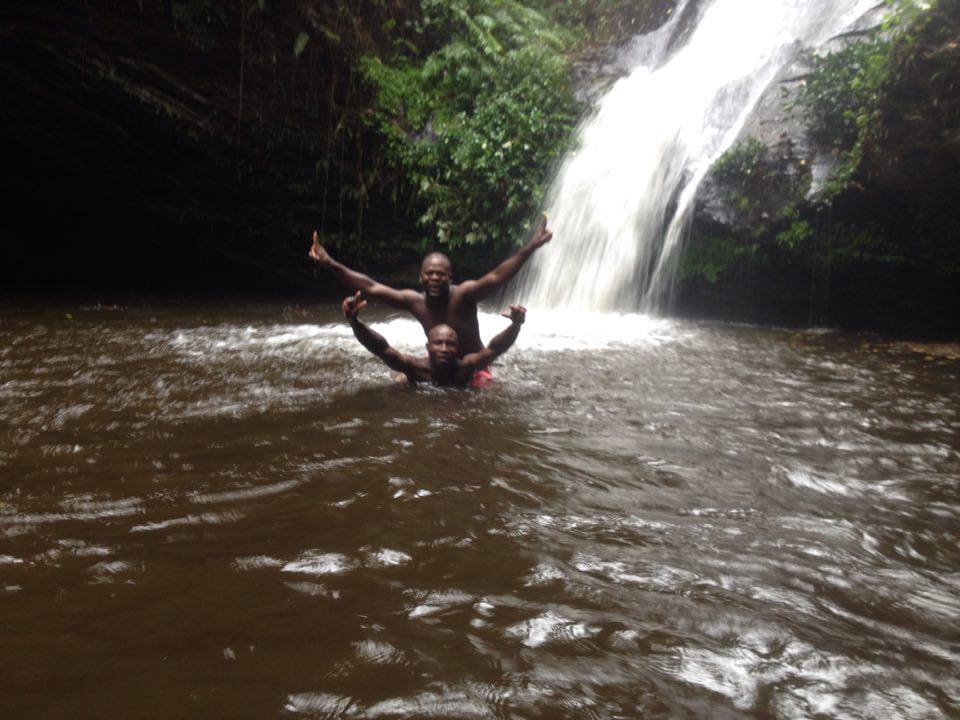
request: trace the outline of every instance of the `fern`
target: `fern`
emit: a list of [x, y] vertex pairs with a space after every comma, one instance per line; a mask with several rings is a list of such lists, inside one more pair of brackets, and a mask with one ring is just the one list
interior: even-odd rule
[[523, 234], [522, 226], [542, 197], [545, 169], [557, 158], [576, 120], [579, 109], [568, 86], [568, 62], [559, 50], [570, 46], [571, 40], [538, 11], [516, 0], [421, 0], [422, 17], [417, 22], [417, 31], [437, 41], [430, 51], [419, 56], [398, 51], [398, 56], [381, 66], [368, 62], [364, 76], [377, 93], [377, 111], [367, 116], [385, 138], [391, 163], [401, 171], [405, 193], [425, 235], [446, 245], [489, 243], [502, 247]]
[[461, 7], [457, 5], [452, 8], [464, 24], [477, 45], [486, 55], [491, 56], [499, 55], [503, 52], [503, 48], [493, 35], [482, 27]]
[[529, 6], [520, 3], [515, 0], [499, 0], [502, 6], [511, 10], [513, 14], [524, 19], [528, 26], [547, 26], [551, 24], [549, 20], [542, 14], [535, 9]]

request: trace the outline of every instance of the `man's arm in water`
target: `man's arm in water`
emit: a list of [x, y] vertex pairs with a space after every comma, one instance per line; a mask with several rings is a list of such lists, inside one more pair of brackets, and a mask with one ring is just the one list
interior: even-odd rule
[[466, 281], [459, 285], [460, 291], [476, 301], [482, 300], [515, 276], [536, 250], [550, 241], [553, 235], [546, 227], [547, 218], [545, 213], [529, 241], [513, 255], [490, 272], [476, 280]]
[[508, 310], [500, 314], [512, 320], [510, 326], [492, 338], [488, 345], [481, 351], [463, 356], [461, 362], [464, 367], [470, 367], [475, 370], [482, 368], [488, 365], [497, 357], [503, 354], [513, 345], [517, 338], [521, 327], [525, 320], [526, 309], [522, 306], [511, 305]]
[[329, 268], [342, 283], [354, 290], [361, 291], [370, 297], [383, 302], [398, 309], [409, 309], [412, 301], [418, 298], [418, 294], [413, 290], [399, 290], [377, 282], [368, 276], [353, 270], [333, 259], [319, 242], [318, 233], [314, 230], [309, 256], [313, 260], [320, 265]]
[[393, 370], [405, 373], [409, 379], [415, 371], [415, 366], [412, 358], [401, 353], [389, 345], [386, 339], [359, 319], [359, 312], [366, 305], [366, 301], [361, 299], [361, 294], [359, 290], [355, 295], [346, 297], [341, 305], [345, 317], [349, 322], [355, 336], [366, 349], [381, 359]]

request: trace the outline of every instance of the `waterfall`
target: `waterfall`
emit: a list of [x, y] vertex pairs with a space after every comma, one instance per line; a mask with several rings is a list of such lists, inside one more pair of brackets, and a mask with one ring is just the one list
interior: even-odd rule
[[[697, 188], [713, 162], [733, 144], [751, 111], [777, 76], [805, 47], [818, 46], [848, 27], [878, 2], [871, 0], [705, 0], [695, 8], [682, 1], [670, 23], [641, 43], [640, 58], [628, 75], [614, 84], [579, 128], [575, 149], [564, 159], [548, 193], [546, 207], [555, 239], [535, 256], [518, 284], [517, 297], [531, 306], [589, 311], [655, 312], [670, 290], [680, 245], [693, 208]], [[699, 10], [688, 30], [676, 24], [689, 21], [684, 10]], [[681, 30], [686, 37], [681, 44], [669, 42]]]

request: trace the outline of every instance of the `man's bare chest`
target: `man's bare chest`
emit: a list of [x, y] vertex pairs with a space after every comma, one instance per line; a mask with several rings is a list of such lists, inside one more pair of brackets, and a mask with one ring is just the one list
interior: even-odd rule
[[444, 307], [431, 307], [424, 303], [419, 304], [413, 311], [426, 331], [439, 324], [446, 324], [451, 326], [459, 332], [468, 328], [470, 324], [470, 311], [476, 312], [474, 308], [468, 308], [465, 303], [451, 299]]

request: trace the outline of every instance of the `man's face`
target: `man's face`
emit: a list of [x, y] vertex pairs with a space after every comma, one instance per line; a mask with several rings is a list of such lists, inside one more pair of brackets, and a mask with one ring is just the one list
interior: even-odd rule
[[420, 281], [426, 295], [439, 298], [444, 297], [449, 293], [451, 281], [451, 267], [448, 259], [441, 255], [430, 255], [424, 261], [421, 267]]
[[427, 350], [432, 364], [440, 369], [451, 367], [457, 360], [459, 347], [457, 334], [450, 326], [435, 326], [428, 335]]

